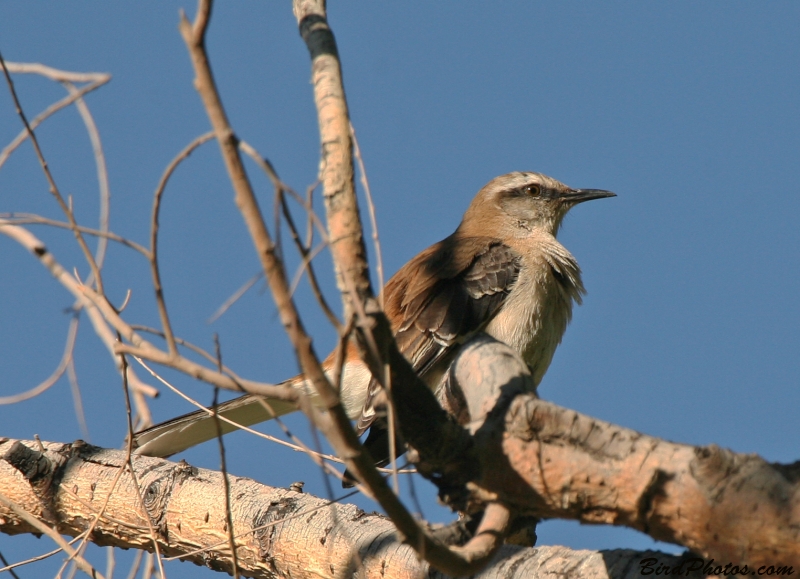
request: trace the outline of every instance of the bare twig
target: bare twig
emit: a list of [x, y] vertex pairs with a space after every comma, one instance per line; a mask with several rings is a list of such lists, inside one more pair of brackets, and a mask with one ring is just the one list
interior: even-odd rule
[[54, 81], [62, 82], [81, 83], [85, 82], [89, 83], [98, 82], [106, 83], [111, 79], [111, 75], [104, 73], [79, 73], [57, 69], [49, 66], [38, 63], [26, 63], [6, 62], [6, 66], [10, 72], [22, 74], [37, 74]]
[[[396, 348], [389, 323], [374, 297], [370, 284], [361, 224], [355, 194], [350, 126], [336, 43], [328, 23], [324, 0], [293, 0], [293, 10], [312, 60], [312, 77], [322, 144], [321, 174], [332, 253], [337, 274], [337, 281], [345, 308], [345, 320], [353, 313], [357, 316], [362, 357], [377, 380], [386, 388], [388, 380], [384, 374], [388, 366], [391, 370], [391, 383], [403, 394], [396, 397], [407, 441], [420, 445], [426, 451], [452, 447], [443, 442], [459, 441], [462, 448], [468, 448], [468, 436], [450, 420]], [[477, 551], [453, 551], [433, 540], [416, 522], [411, 514], [381, 480], [374, 480], [376, 473], [372, 468], [354, 472], [374, 493], [407, 543], [429, 562], [446, 573], [459, 575], [475, 573], [488, 563], [488, 556], [477, 556]], [[337, 431], [346, 439], [351, 431], [348, 422], [335, 413], [331, 412]], [[432, 446], [422, 433], [432, 429], [437, 430], [436, 444]]]
[[[222, 476], [225, 505], [225, 515], [226, 521], [225, 528], [231, 553], [232, 570], [234, 579], [239, 579], [239, 567], [232, 513], [231, 510], [231, 496], [229, 475], [227, 469], [225, 448], [223, 438], [223, 433], [218, 411], [218, 404], [219, 388], [214, 388], [213, 402], [212, 407], [220, 458], [220, 469]], [[220, 344], [218, 334], [215, 332], [214, 337], [215, 351], [217, 359], [217, 366], [218, 372], [222, 373], [222, 357]]]
[[62, 550], [70, 555], [75, 561], [79, 568], [90, 576], [99, 579], [104, 579], [103, 575], [99, 572], [89, 563], [84, 558], [79, 555], [77, 550], [72, 548], [70, 544], [65, 540], [61, 536], [58, 532], [42, 522], [13, 501], [1, 494], [0, 495], [0, 502], [15, 513], [27, 523], [52, 539]]
[[264, 276], [263, 271], [260, 271], [252, 277], [235, 292], [208, 318], [207, 323], [212, 324], [218, 319], [251, 288]]
[[314, 221], [316, 214], [313, 210], [313, 195], [314, 191], [319, 184], [319, 181], [317, 180], [307, 188], [306, 195], [304, 202], [304, 206], [308, 208], [307, 212], [306, 235], [305, 247], [311, 247], [312, 243], [313, 243]]
[[312, 265], [312, 261], [321, 250], [328, 246], [325, 240], [314, 249], [304, 246], [300, 236], [283, 195], [280, 195], [280, 202], [283, 213], [289, 227], [292, 238], [301, 256], [301, 263], [292, 282], [290, 292], [294, 292], [304, 271], [308, 273], [308, 279], [312, 290], [318, 302], [329, 321], [338, 332], [342, 329], [341, 323], [328, 304], [321, 290]]
[[107, 575], [109, 579], [113, 579], [113, 574], [115, 567], [115, 560], [114, 553], [115, 551], [113, 547], [106, 547], [107, 559], [106, 575]]
[[67, 374], [71, 389], [75, 411], [76, 415], [82, 435], [87, 442], [92, 442], [90, 437], [82, 400], [81, 394], [73, 357], [68, 360], [67, 369]]
[[136, 552], [134, 559], [132, 563], [131, 568], [127, 577], [127, 579], [135, 579], [137, 573], [141, 565], [142, 559], [146, 552], [140, 550]]
[[384, 272], [382, 254], [376, 214], [375, 208], [367, 176], [365, 167], [356, 135], [355, 130], [351, 122], [350, 129], [353, 142], [354, 153], [354, 157], [358, 165], [362, 184], [366, 198], [372, 233], [376, 263], [376, 273], [378, 277], [378, 298], [381, 309], [384, 307], [384, 298], [383, 294], [384, 286]]
[[[327, 234], [322, 223], [310, 204], [302, 201], [298, 194], [280, 180], [271, 164], [246, 142], [242, 141], [239, 144], [240, 149], [251, 157], [268, 176], [275, 186], [276, 199], [290, 228], [290, 233], [301, 256], [302, 262], [292, 283], [290, 292], [293, 293], [296, 288], [297, 281], [305, 270], [308, 274], [308, 279], [315, 297], [327, 318], [338, 332], [341, 328], [341, 323], [328, 304], [319, 286], [311, 261], [317, 253], [327, 246]], [[314, 223], [319, 229], [324, 242], [312, 251], [309, 244], [304, 245], [300, 238], [299, 234], [284, 197], [284, 193], [288, 193], [297, 200], [303, 206], [309, 217], [309, 224]]]
[[[34, 214], [24, 213], [0, 213], [0, 221], [11, 224], [23, 225], [28, 224], [38, 224], [67, 229], [72, 229], [72, 226], [68, 223], [48, 218]], [[102, 231], [78, 225], [78, 230], [83, 233], [101, 238], [106, 238], [119, 243], [136, 251], [143, 255], [145, 258], [150, 259], [150, 252], [143, 246], [133, 241], [108, 231]]]
[[[257, 150], [245, 141], [239, 140], [239, 146], [240, 150], [249, 156], [265, 173], [273, 184], [276, 194], [285, 193], [294, 198], [301, 207], [306, 211], [310, 224], [313, 224], [323, 240], [327, 240], [327, 231], [323, 222], [313, 209], [310, 198], [311, 190], [308, 191], [307, 199], [303, 199], [295, 190], [281, 180], [278, 176], [269, 160], [259, 154]], [[311, 240], [308, 240], [305, 244], [306, 247], [310, 247]]]
[[21, 106], [8, 70], [3, 59], [0, 54], [0, 66], [3, 70], [16, 111], [28, 133], [40, 164], [47, 180], [51, 192], [69, 221], [74, 235], [91, 269], [99, 293], [103, 295], [103, 286], [99, 268], [78, 227], [72, 210], [64, 200], [57, 186], [34, 133]]
[[292, 300], [283, 264], [276, 254], [276, 247], [267, 229], [251, 185], [245, 171], [238, 149], [238, 139], [231, 128], [217, 91], [205, 48], [205, 34], [211, 9], [211, 0], [200, 0], [198, 4], [198, 15], [193, 25], [182, 15], [180, 30], [190, 55], [195, 73], [195, 86], [199, 93], [214, 130], [235, 194], [235, 200], [250, 234], [272, 292], [282, 323], [286, 327], [299, 359], [302, 369], [321, 397], [324, 405], [329, 408], [339, 405], [338, 397], [329, 384]]
[[[72, 277], [67, 274], [63, 268], [48, 251], [44, 244], [27, 230], [6, 220], [0, 219], [0, 232], [9, 236], [31, 252], [50, 272], [56, 279], [70, 291], [77, 300], [81, 307], [90, 306], [91, 302], [84, 297], [79, 286]], [[114, 349], [115, 339], [99, 310], [91, 307], [87, 307], [87, 312], [96, 334], [103, 342], [118, 364]], [[154, 397], [158, 393], [150, 386], [144, 383], [129, 368], [130, 373], [128, 377], [135, 392]], [[108, 304], [104, 298], [103, 305], [119, 319], [115, 311]], [[122, 372], [121, 367], [117, 365], [118, 370]]]
[[[7, 571], [11, 571], [12, 569], [45, 559], [62, 552], [63, 550], [59, 547], [49, 552], [15, 563], [9, 564], [3, 557], [4, 567], [0, 567], [0, 573]], [[71, 545], [80, 540], [83, 535], [76, 537], [67, 542]]]
[[[245, 426], [222, 415], [218, 415], [219, 420], [258, 437], [308, 455], [317, 465], [322, 465], [323, 461], [328, 461], [342, 464], [346, 462], [335, 456], [314, 451], [305, 445], [288, 430], [280, 419], [276, 418], [274, 420], [295, 443], [288, 442]], [[187, 395], [157, 373], [138, 357], [134, 357], [151, 375], [176, 394], [194, 406], [212, 416], [214, 411]], [[326, 469], [329, 474], [342, 478], [342, 474], [326, 465]], [[403, 474], [411, 474], [416, 471], [408, 470]]]
[[[129, 353], [168, 366], [213, 385], [233, 391], [257, 394], [279, 399], [292, 401], [296, 399], [296, 393], [289, 388], [262, 383], [229, 375], [222, 375], [213, 370], [180, 356], [174, 357], [167, 352], [160, 350], [137, 334], [130, 325], [122, 319], [106, 299], [87, 286], [80, 285], [56, 260], [43, 243], [24, 228], [14, 225], [0, 223], [0, 232], [9, 236], [31, 252], [51, 274], [60, 283], [85, 307], [98, 334], [115, 355], [119, 353]], [[106, 334], [111, 334], [106, 322], [133, 345], [114, 344], [114, 339], [106, 340]]]
[[[80, 553], [84, 550], [96, 527], [102, 518], [118, 523], [122, 523], [104, 515], [115, 489], [125, 470], [126, 466], [129, 467], [142, 505], [144, 505], [131, 461], [133, 428], [131, 414], [129, 390], [127, 380], [127, 361], [124, 356], [120, 356], [123, 370], [121, 373], [125, 398], [128, 430], [126, 461], [116, 472], [110, 486], [110, 489], [99, 509], [95, 512], [91, 522], [85, 534], [85, 538], [75, 553]], [[148, 527], [150, 537], [154, 544], [154, 551], [158, 554], [159, 550], [151, 520], [147, 517]], [[81, 500], [74, 493], [70, 493], [89, 509], [95, 511], [92, 507]], [[65, 563], [73, 559], [76, 555], [71, 555]]]
[[[317, 109], [322, 147], [320, 174], [338, 286], [343, 299], [345, 319], [351, 315], [353, 306], [351, 301], [364, 299], [372, 296], [362, 230], [355, 191], [349, 116], [341, 78], [341, 71], [335, 41], [326, 21], [324, 3], [299, 0], [294, 0], [293, 9], [312, 59], [312, 82]], [[356, 296], [350, 293], [344, 278], [349, 278], [356, 290]]]
[[[110, 189], [105, 157], [99, 132], [90, 111], [78, 89], [69, 80], [61, 83], [66, 87], [71, 96], [76, 96], [75, 105], [82, 118], [91, 142], [95, 158], [100, 198], [99, 207], [100, 205], [99, 230], [104, 233], [108, 233], [109, 227], [110, 199]], [[99, 269], [103, 266], [107, 245], [107, 238], [100, 235], [95, 255], [95, 260]]]
[[[176, 336], [175, 339], [177, 344], [186, 348], [206, 359], [211, 363], [216, 365], [216, 358], [211, 354], [202, 348], [186, 340]], [[164, 338], [163, 332], [157, 329], [138, 324], [132, 324], [131, 328], [136, 331], [146, 332]], [[247, 381], [240, 377], [231, 369], [223, 364], [223, 373], [236, 381]]]
[[[57, 81], [86, 82], [90, 83], [51, 105], [30, 122], [30, 127], [35, 130], [42, 122], [55, 113], [67, 107], [86, 94], [96, 89], [110, 81], [111, 76], [107, 74], [97, 73], [82, 74], [56, 70], [42, 65], [21, 63], [6, 62], [6, 66], [11, 73], [37, 73]], [[25, 140], [28, 136], [28, 129], [23, 129], [0, 153], [0, 168], [10, 156]], [[76, 76], [82, 80], [75, 80]]]
[[44, 392], [57, 382], [59, 378], [63, 375], [72, 357], [79, 324], [79, 318], [73, 317], [70, 321], [64, 352], [61, 360], [58, 366], [50, 376], [38, 385], [31, 389], [21, 393], [9, 396], [0, 397], [0, 405], [12, 404], [33, 398]]
[[[3, 569], [8, 570], [13, 579], [20, 579], [19, 577], [13, 569], [13, 567], [8, 564], [8, 562], [3, 555], [1, 551], [0, 554], [0, 562], [2, 562], [5, 567]], [[2, 569], [0, 569], [0, 572], [2, 572]]]
[[158, 263], [158, 242], [159, 216], [161, 201], [167, 182], [179, 164], [185, 159], [198, 147], [214, 137], [214, 133], [210, 132], [196, 138], [179, 153], [170, 163], [161, 178], [155, 192], [154, 197], [151, 221], [150, 258], [151, 272], [158, 310], [170, 355], [177, 356], [177, 348], [168, 315], [165, 301], [163, 295], [163, 291]]
[[[127, 466], [134, 484], [140, 504], [146, 520], [150, 537], [162, 579], [166, 577], [164, 572], [161, 554], [155, 530], [145, 502], [132, 460], [134, 427], [132, 417], [127, 376], [127, 371], [122, 371], [122, 383], [125, 402], [127, 423], [126, 454], [124, 464], [120, 466], [103, 506], [103, 511], [112, 495], [118, 481]], [[127, 357], [121, 353], [120, 357], [123, 370], [127, 370], [128, 364]], [[99, 520], [97, 516], [93, 522], [92, 529]], [[117, 339], [121, 339], [118, 333]]]

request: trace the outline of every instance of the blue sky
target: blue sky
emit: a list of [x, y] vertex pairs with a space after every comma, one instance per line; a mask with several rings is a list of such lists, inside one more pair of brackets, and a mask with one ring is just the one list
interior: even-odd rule
[[[408, 258], [453, 231], [474, 193], [493, 176], [515, 170], [538, 170], [576, 187], [610, 189], [619, 197], [579, 206], [567, 218], [559, 238], [580, 261], [588, 291], [540, 388], [540, 396], [596, 417], [677, 442], [718, 445], [788, 463], [800, 456], [800, 304], [800, 156], [800, 4], [733, 2], [481, 3], [329, 3], [329, 17], [340, 48], [349, 103], [375, 201], [387, 273], [394, 273]], [[87, 99], [101, 132], [111, 178], [113, 232], [147, 243], [152, 193], [165, 166], [183, 146], [210, 127], [194, 88], [187, 54], [177, 31], [178, 9], [194, 5], [164, 1], [136, 3], [3, 3], [0, 7], [0, 49], [8, 61], [41, 62], [65, 70], [109, 72], [114, 80]], [[216, 145], [209, 144], [192, 156], [175, 174], [164, 201], [160, 246], [166, 296], [177, 335], [211, 349], [213, 332], [219, 333], [225, 361], [245, 377], [277, 382], [298, 369], [268, 295], [259, 286], [211, 326], [206, 318], [260, 268], [235, 208]], [[287, 2], [220, 2], [214, 13], [208, 45], [223, 100], [237, 133], [269, 158], [285, 181], [301, 191], [315, 180], [319, 147], [306, 52]], [[46, 377], [61, 359], [71, 300], [34, 259], [3, 235], [0, 248], [0, 396], [27, 389]], [[73, 196], [77, 217], [86, 224], [97, 223], [97, 188], [90, 144], [74, 108], [55, 115], [37, 133], [60, 188]], [[109, 357], [84, 320], [75, 360], [93, 444], [118, 447], [125, 431], [121, 387]], [[3, 436], [69, 441], [83, 436], [74, 415], [69, 384], [64, 379], [38, 399], [0, 410]], [[302, 456], [235, 434], [228, 439], [230, 471], [278, 486], [304, 479], [309, 491], [325, 496], [320, 473]], [[0, 169], [0, 210], [60, 216], [28, 144]], [[157, 325], [147, 263], [126, 248], [111, 247], [104, 273], [108, 293], [119, 304], [131, 288], [128, 321]], [[651, 548], [654, 542], [636, 532], [556, 522], [540, 526], [540, 542], [584, 548]], [[42, 78], [14, 76], [24, 109], [32, 117], [65, 92]], [[66, 268], [89, 273], [68, 233], [39, 227], [34, 230]], [[297, 294], [321, 355], [333, 346], [333, 335], [302, 288]], [[0, 535], [0, 551], [12, 561], [50, 549], [41, 541]], [[6, 89], [0, 89], [0, 147], [21, 130]], [[151, 407], [158, 421], [190, 409], [167, 391]], [[169, 371], [164, 375], [205, 403], [212, 399], [208, 387]], [[186, 453], [193, 465], [219, 468], [213, 444]], [[248, 167], [266, 212], [272, 207], [269, 184], [252, 165]], [[426, 517], [445, 521], [430, 492], [418, 487]], [[196, 576], [192, 565], [171, 565], [169, 577]], [[335, 301], [327, 258], [317, 266]], [[52, 573], [58, 563], [44, 563], [22, 575]], [[309, 438], [304, 420], [289, 421], [296, 432]]]

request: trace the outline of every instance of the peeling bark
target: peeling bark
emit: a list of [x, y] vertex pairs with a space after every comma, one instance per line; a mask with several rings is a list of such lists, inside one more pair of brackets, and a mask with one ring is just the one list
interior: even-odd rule
[[483, 501], [497, 500], [511, 507], [516, 514], [536, 517], [574, 519], [586, 524], [609, 524], [631, 527], [662, 541], [682, 545], [707, 558], [753, 567], [788, 564], [800, 570], [800, 462], [789, 465], [771, 464], [756, 455], [738, 454], [714, 445], [698, 447], [661, 440], [539, 400], [532, 391], [527, 368], [510, 348], [485, 336], [473, 340], [454, 363], [442, 397], [449, 410], [474, 432], [477, 456], [481, 457], [481, 479], [473, 482], [470, 510], [479, 510]]
[[[111, 492], [111, 497], [90, 540], [97, 544], [153, 551], [145, 517], [149, 517], [157, 531], [160, 550], [166, 556], [184, 555], [184, 560], [224, 572], [231, 572], [221, 473], [155, 458], [134, 456], [134, 466], [146, 507], [142, 509], [131, 473], [125, 472], [112, 493], [111, 484], [120, 468], [126, 468], [125, 452], [94, 447], [80, 441], [70, 444], [45, 442], [41, 453], [35, 442], [0, 439], [0, 494], [64, 534], [75, 537], [85, 531]], [[246, 478], [231, 476], [232, 510], [240, 573], [248, 577], [309, 579], [323, 577], [352, 577], [360, 568], [364, 577], [390, 579], [443, 578], [442, 574], [420, 562], [411, 547], [401, 544], [390, 521], [381, 515], [366, 513], [352, 505], [330, 505], [327, 501], [292, 490], [269, 487]], [[689, 560], [660, 553], [619, 550], [599, 552], [575, 551], [562, 547], [521, 548], [509, 545], [502, 548], [489, 567], [475, 577], [515, 579], [554, 576], [565, 578], [606, 577], [617, 579], [640, 576], [642, 558], [673, 567]], [[9, 509], [0, 504], [0, 531], [7, 534], [38, 532]], [[191, 554], [202, 547], [208, 551]]]

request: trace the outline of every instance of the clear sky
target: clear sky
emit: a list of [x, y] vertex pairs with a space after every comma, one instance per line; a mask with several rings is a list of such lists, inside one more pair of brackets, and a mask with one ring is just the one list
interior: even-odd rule
[[[489, 178], [514, 170], [541, 171], [575, 187], [613, 189], [619, 197], [581, 205], [568, 216], [559, 237], [581, 263], [587, 293], [540, 388], [540, 396], [590, 415], [673, 441], [721, 446], [787, 463], [800, 459], [800, 196], [800, 4], [793, 2], [354, 3], [331, 0], [328, 14], [340, 48], [349, 103], [375, 201], [387, 274], [454, 229], [473, 195]], [[152, 194], [166, 164], [193, 138], [209, 129], [177, 27], [179, 7], [195, 12], [192, 3], [165, 1], [123, 3], [5, 2], [0, 5], [0, 49], [8, 61], [42, 63], [65, 70], [112, 73], [111, 83], [88, 97], [108, 158], [112, 194], [111, 229], [147, 244]], [[259, 285], [211, 326], [205, 320], [260, 268], [235, 208], [216, 144], [207, 145], [188, 159], [167, 189], [161, 220], [161, 253], [165, 290], [176, 333], [211, 350], [213, 332], [219, 333], [225, 362], [245, 377], [276, 382], [297, 370], [269, 295]], [[226, 108], [237, 133], [270, 159], [283, 179], [301, 192], [315, 180], [319, 148], [307, 55], [287, 1], [219, 3], [214, 13], [207, 45]], [[5, 236], [0, 238], [0, 397], [25, 390], [48, 376], [62, 355], [72, 301], [33, 258]], [[91, 147], [76, 110], [66, 109], [37, 131], [61, 191], [71, 194], [80, 222], [97, 224], [98, 195]], [[107, 353], [83, 320], [75, 361], [92, 444], [117, 448], [125, 433], [125, 415], [119, 378]], [[75, 416], [70, 386], [64, 379], [42, 396], [20, 405], [0, 407], [0, 436], [62, 441], [84, 438]], [[304, 479], [307, 491], [326, 496], [320, 473], [304, 457], [240, 434], [228, 437], [230, 471], [278, 486]], [[0, 170], [0, 212], [33, 212], [60, 218], [29, 145], [24, 145]], [[128, 321], [157, 326], [148, 266], [138, 254], [112, 246], [104, 272], [108, 294], [119, 304], [131, 288]], [[584, 548], [653, 548], [653, 540], [632, 531], [554, 522], [540, 526], [540, 542]], [[15, 75], [21, 102], [31, 118], [65, 93], [61, 87], [38, 77]], [[89, 275], [69, 233], [37, 226], [35, 231], [67, 269]], [[0, 536], [0, 552], [14, 561], [51, 549], [46, 540]], [[333, 345], [333, 336], [301, 288], [298, 294], [322, 355]], [[0, 91], [0, 147], [4, 147], [21, 129], [4, 84]], [[191, 410], [174, 395], [167, 391], [151, 405], [157, 421]], [[170, 371], [165, 376], [203, 402], [211, 402], [210, 388]], [[219, 468], [213, 443], [185, 454], [194, 465]], [[417, 483], [425, 516], [435, 520], [448, 519], [422, 483]], [[250, 165], [265, 211], [272, 207], [269, 183]], [[54, 575], [58, 560], [20, 571], [22, 577]], [[193, 565], [172, 564], [169, 577], [201, 576]], [[318, 268], [336, 304], [327, 260], [321, 257]], [[303, 419], [288, 421], [299, 435], [310, 438]]]

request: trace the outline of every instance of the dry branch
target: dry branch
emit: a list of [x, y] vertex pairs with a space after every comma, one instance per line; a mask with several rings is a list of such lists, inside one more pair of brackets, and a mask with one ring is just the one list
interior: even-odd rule
[[634, 528], [662, 541], [683, 545], [707, 558], [748, 566], [790, 565], [800, 570], [800, 461], [790, 465], [771, 464], [756, 455], [738, 454], [715, 446], [697, 447], [664, 441], [539, 400], [527, 385], [530, 375], [521, 360], [510, 348], [485, 336], [471, 341], [453, 364], [443, 397], [445, 405], [475, 432], [477, 455], [481, 462], [481, 478], [471, 485], [473, 510], [481, 507], [480, 501], [499, 501], [517, 514], [541, 518], [575, 519], [587, 524], [613, 524]]
[[[168, 352], [162, 351], [139, 335], [102, 296], [70, 275], [60, 264], [44, 243], [26, 229], [0, 218], [0, 232], [15, 240], [34, 255], [59, 283], [73, 295], [86, 310], [95, 328], [97, 334], [114, 354], [122, 352], [137, 356], [170, 367], [215, 386], [237, 392], [246, 392], [286, 400], [296, 400], [296, 393], [288, 388], [245, 379], [226, 369], [221, 373], [199, 364], [182, 356], [171, 356]], [[113, 335], [112, 328], [131, 344], [120, 344]], [[129, 372], [128, 377], [130, 381], [136, 375]]]
[[[199, 0], [195, 23], [190, 23], [183, 15], [180, 30], [190, 55], [195, 75], [195, 87], [200, 95], [217, 139], [235, 194], [235, 200], [243, 217], [262, 265], [282, 322], [293, 345], [304, 374], [315, 390], [324, 412], [315, 412], [313, 408], [303, 408], [316, 427], [321, 430], [338, 454], [388, 513], [406, 541], [415, 547], [420, 554], [439, 568], [460, 575], [476, 572], [486, 564], [488, 551], [481, 544], [480, 549], [471, 550], [467, 544], [463, 553], [451, 551], [424, 532], [377, 471], [370, 456], [362, 447], [336, 391], [326, 377], [293, 301], [284, 265], [268, 231], [239, 154], [237, 136], [230, 125], [218, 92], [205, 47], [205, 36], [211, 13], [212, 0]], [[343, 217], [351, 219], [340, 228], [343, 213], [332, 219], [329, 214], [329, 230], [335, 234], [342, 231], [359, 232], [360, 254], [349, 258], [339, 253], [348, 249], [346, 245], [333, 250], [334, 261], [352, 260], [357, 268], [363, 268], [361, 279], [350, 277], [351, 272], [346, 271], [341, 280], [355, 298], [346, 310], [358, 312], [364, 332], [362, 342], [370, 344], [373, 375], [383, 377], [384, 356], [379, 355], [376, 344], [394, 345], [388, 322], [378, 307], [369, 286], [355, 198], [352, 185], [352, 158], [348, 156], [350, 190], [340, 190], [342, 196], [334, 204], [352, 204], [356, 210], [354, 214], [345, 212]], [[414, 406], [428, 411], [427, 416], [436, 416], [438, 424], [451, 425], [451, 433], [461, 434], [461, 429], [451, 423], [430, 392], [415, 375], [407, 362], [394, 347], [393, 367], [400, 365], [405, 383], [416, 385], [418, 399]], [[324, 42], [333, 36], [317, 15], [302, 16], [296, 12], [302, 23], [312, 23]], [[381, 340], [377, 342], [369, 330], [373, 324], [367, 317], [362, 298], [366, 301], [371, 314], [378, 322]], [[343, 130], [349, 147], [349, 121], [344, 110]], [[428, 446], [439, 447], [428, 440]], [[416, 439], [410, 432], [409, 441]]]
[[[400, 542], [390, 521], [379, 515], [366, 513], [354, 506], [335, 504], [292, 490], [265, 486], [245, 478], [231, 477], [232, 512], [240, 572], [247, 577], [291, 577], [295, 579], [352, 576], [360, 564], [365, 577], [402, 578], [443, 577], [418, 560], [413, 550]], [[133, 462], [147, 508], [142, 508], [131, 474], [125, 470], [90, 538], [96, 544], [151, 550], [146, 516], [157, 530], [161, 553], [222, 571], [231, 571], [231, 558], [225, 523], [225, 503], [221, 473], [148, 457], [136, 457]], [[70, 444], [44, 443], [45, 452], [38, 451], [36, 443], [4, 439], [0, 444], [0, 494], [60, 533], [78, 537], [93, 520], [99, 507], [107, 500], [111, 482], [126, 463], [125, 451], [100, 449], [81, 442]], [[633, 577], [639, 560], [647, 556], [657, 557], [660, 564], [677, 565], [680, 559], [660, 553], [570, 551], [562, 547], [519, 548], [507, 545], [479, 577], [518, 579], [556, 574], [562, 577]], [[17, 513], [0, 502], [0, 531], [9, 534], [42, 532]]]

